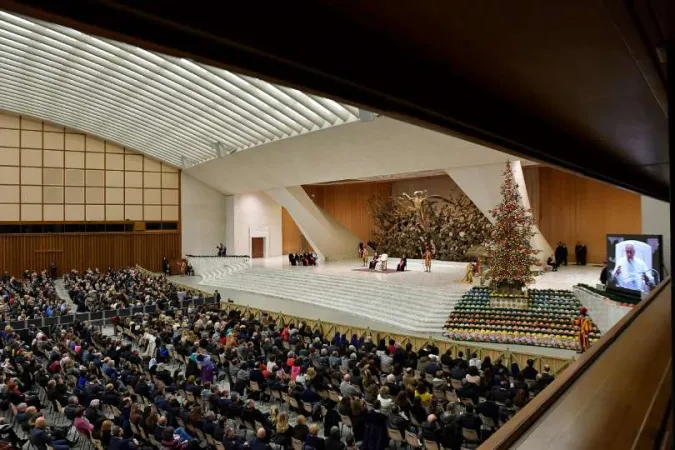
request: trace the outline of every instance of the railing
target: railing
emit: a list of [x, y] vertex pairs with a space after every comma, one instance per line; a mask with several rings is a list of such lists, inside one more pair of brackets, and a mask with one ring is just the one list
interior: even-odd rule
[[673, 427], [669, 420], [671, 392], [671, 278], [662, 283], [644, 300], [623, 318], [549, 386], [485, 442], [481, 448], [490, 449], [518, 448], [523, 449], [631, 449], [654, 448], [665, 431]]
[[251, 314], [260, 320], [264, 314], [286, 325], [292, 323], [296, 325], [303, 323], [309, 325], [312, 330], [319, 329], [326, 338], [332, 339], [335, 333], [345, 334], [349, 341], [354, 334], [358, 337], [369, 337], [376, 343], [383, 338], [387, 344], [390, 338], [404, 346], [410, 342], [415, 349], [421, 348], [429, 342], [438, 347], [441, 353], [449, 349], [455, 357], [460, 350], [467, 356], [476, 353], [479, 358], [490, 357], [493, 362], [500, 358], [507, 367], [516, 362], [522, 369], [529, 358], [534, 360], [536, 369], [541, 371], [544, 365], [549, 365], [553, 374], [557, 375], [567, 368], [572, 360], [563, 358], [549, 357], [506, 349], [502, 350], [474, 344], [468, 342], [462, 343], [446, 340], [421, 337], [364, 328], [289, 315], [279, 312], [274, 312], [231, 303], [221, 302], [221, 309], [228, 311], [237, 310], [245, 314]]

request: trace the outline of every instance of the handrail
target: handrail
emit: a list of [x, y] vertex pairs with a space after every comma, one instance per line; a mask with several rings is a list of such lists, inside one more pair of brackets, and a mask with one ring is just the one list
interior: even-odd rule
[[[582, 355], [560, 376], [494, 434], [483, 444], [480, 448], [493, 449], [504, 449], [511, 448], [517, 441], [525, 436], [533, 425], [547, 413], [552, 406], [565, 395], [589, 368], [600, 359], [603, 355], [628, 328], [651, 306], [655, 304], [657, 299], [671, 289], [671, 281], [670, 276], [652, 291], [649, 296], [626, 315], [611, 329], [605, 334], [586, 352]], [[626, 354], [626, 361], [630, 360], [634, 355]], [[570, 430], [571, 433], [575, 433], [579, 430]], [[608, 429], [601, 432], [608, 433]], [[666, 300], [670, 303], [670, 297]], [[670, 363], [667, 370], [670, 371]], [[597, 407], [602, 408], [601, 403]], [[602, 383], [603, 379], [597, 382]]]

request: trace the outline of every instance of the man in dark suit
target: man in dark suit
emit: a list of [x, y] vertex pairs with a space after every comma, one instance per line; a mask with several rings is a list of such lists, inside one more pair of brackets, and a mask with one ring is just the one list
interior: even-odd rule
[[542, 381], [546, 386], [554, 381], [554, 376], [550, 374], [550, 366], [548, 365], [544, 365], [543, 370], [541, 373], [542, 377]]
[[254, 400], [248, 400], [246, 404], [241, 413], [241, 417], [243, 421], [255, 425], [256, 421], [262, 424], [266, 423], [265, 417], [263, 413], [255, 407], [255, 403]]
[[63, 440], [56, 440], [47, 429], [45, 417], [40, 417], [35, 420], [35, 425], [30, 432], [30, 442], [39, 450], [47, 450], [47, 445], [51, 446], [55, 450], [69, 450], [70, 448], [67, 441]]
[[441, 428], [438, 423], [437, 418], [434, 414], [431, 414], [427, 417], [427, 421], [422, 424], [422, 436], [425, 441], [429, 440], [438, 443], [440, 439]]
[[123, 438], [123, 431], [121, 427], [114, 426], [112, 430], [112, 434], [110, 442], [106, 450], [133, 450], [137, 448], [137, 441], [134, 439], [127, 439]]
[[480, 434], [480, 430], [482, 423], [480, 418], [475, 414], [473, 406], [469, 405], [466, 408], [466, 413], [460, 417], [459, 423], [462, 428], [470, 429], [475, 431]]
[[264, 428], [257, 429], [256, 437], [251, 441], [250, 446], [251, 450], [267, 450], [270, 448], [266, 442], [266, 432]]

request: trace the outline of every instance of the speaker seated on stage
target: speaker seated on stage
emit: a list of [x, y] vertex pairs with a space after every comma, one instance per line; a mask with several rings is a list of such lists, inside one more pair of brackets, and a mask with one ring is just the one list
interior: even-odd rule
[[407, 268], [407, 259], [405, 255], [403, 255], [399, 262], [397, 266], [397, 271], [405, 271]]
[[383, 254], [379, 256], [380, 270], [385, 271], [387, 270], [387, 266], [388, 256], [387, 254]]
[[379, 255], [376, 251], [375, 253], [372, 260], [369, 263], [369, 269], [372, 270], [376, 269], [376, 267], [379, 261]]

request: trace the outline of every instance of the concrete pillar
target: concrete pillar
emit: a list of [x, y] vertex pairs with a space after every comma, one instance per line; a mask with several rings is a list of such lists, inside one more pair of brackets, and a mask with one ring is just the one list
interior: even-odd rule
[[353, 259], [357, 257], [357, 247], [360, 240], [345, 227], [316, 205], [301, 186], [290, 187], [265, 191], [268, 196], [275, 200], [287, 210], [303, 234], [321, 259], [335, 260], [348, 259]]
[[[489, 211], [501, 202], [501, 186], [503, 179], [505, 163], [501, 163], [445, 169], [448, 174], [493, 224], [495, 220]], [[532, 225], [535, 234], [531, 240], [532, 247], [540, 251], [538, 257], [541, 264], [545, 264], [547, 258], [553, 254], [553, 250], [536, 225]], [[526, 209], [531, 209], [520, 160], [511, 161], [512, 172], [520, 194], [522, 203]]]

